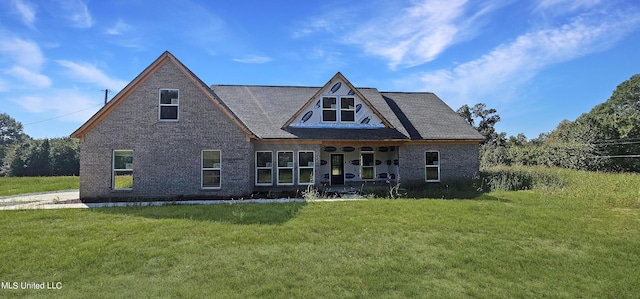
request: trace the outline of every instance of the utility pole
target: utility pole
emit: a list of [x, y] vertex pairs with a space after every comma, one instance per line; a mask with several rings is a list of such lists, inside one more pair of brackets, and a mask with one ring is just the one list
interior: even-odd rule
[[110, 90], [108, 89], [104, 89], [106, 90], [101, 90], [105, 92], [104, 103], [104, 105], [106, 105], [108, 100], [108, 94]]

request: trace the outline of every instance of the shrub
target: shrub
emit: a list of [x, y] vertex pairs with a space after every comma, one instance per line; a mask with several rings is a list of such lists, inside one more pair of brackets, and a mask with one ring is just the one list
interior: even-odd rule
[[494, 191], [498, 190], [507, 191], [530, 190], [534, 189], [547, 190], [557, 190], [563, 188], [565, 185], [557, 174], [550, 170], [552, 168], [518, 167], [492, 167], [481, 170], [481, 180], [483, 185], [482, 189], [485, 191]]

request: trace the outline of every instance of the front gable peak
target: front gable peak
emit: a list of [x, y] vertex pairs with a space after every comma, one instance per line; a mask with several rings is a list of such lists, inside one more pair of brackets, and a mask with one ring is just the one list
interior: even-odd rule
[[339, 71], [305, 103], [285, 124], [284, 127], [332, 128], [373, 128], [392, 127], [388, 121], [378, 111]]

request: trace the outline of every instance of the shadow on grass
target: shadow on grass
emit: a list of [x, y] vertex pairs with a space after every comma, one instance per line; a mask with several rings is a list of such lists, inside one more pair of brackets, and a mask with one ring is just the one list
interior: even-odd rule
[[367, 185], [361, 192], [364, 196], [369, 195], [380, 198], [385, 198], [432, 199], [475, 199], [486, 198], [484, 195], [490, 191], [480, 187], [479, 180], [460, 180], [458, 181], [452, 181], [437, 183], [409, 183], [397, 185], [380, 186], [372, 187]]
[[231, 204], [209, 205], [174, 205], [143, 207], [127, 207], [97, 208], [91, 210], [100, 213], [118, 215], [134, 216], [155, 219], [179, 219], [183, 220], [217, 222], [232, 224], [250, 225], [257, 224], [277, 225], [282, 224], [292, 219], [296, 216], [300, 209], [304, 207], [307, 203], [268, 203], [266, 204]]

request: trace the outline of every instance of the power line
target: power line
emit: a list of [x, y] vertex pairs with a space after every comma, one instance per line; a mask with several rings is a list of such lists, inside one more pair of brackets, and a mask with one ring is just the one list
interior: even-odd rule
[[66, 114], [50, 118], [34, 122], [26, 124], [23, 124], [23, 126], [26, 126], [40, 123], [44, 122], [61, 118], [71, 115], [79, 113], [87, 110], [92, 109], [99, 106], [102, 106], [102, 104], [98, 105], [91, 106], [77, 111], [76, 111]]

